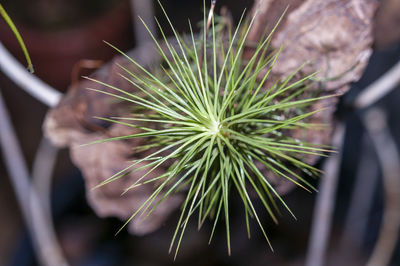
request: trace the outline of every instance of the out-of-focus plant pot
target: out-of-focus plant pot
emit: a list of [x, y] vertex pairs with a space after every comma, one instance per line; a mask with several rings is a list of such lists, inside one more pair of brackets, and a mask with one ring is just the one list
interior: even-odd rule
[[[35, 74], [51, 85], [62, 91], [64, 91], [71, 82], [71, 71], [74, 65], [81, 59], [93, 59], [107, 61], [117, 53], [102, 41], [104, 40], [110, 42], [123, 50], [133, 46], [133, 42], [129, 2], [123, 1], [100, 15], [81, 25], [56, 31], [48, 31], [30, 27], [26, 25], [19, 25], [18, 21], [15, 21], [31, 56], [35, 71]], [[0, 19], [0, 40], [9, 50], [14, 55], [25, 64], [24, 59], [19, 46], [10, 30], [4, 22]]]

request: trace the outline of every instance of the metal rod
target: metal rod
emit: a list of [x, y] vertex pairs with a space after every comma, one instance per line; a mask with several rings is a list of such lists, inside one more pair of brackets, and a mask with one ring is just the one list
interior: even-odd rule
[[134, 30], [134, 34], [137, 45], [138, 46], [144, 45], [148, 43], [153, 41], [149, 33], [146, 28], [143, 24], [138, 17], [140, 16], [146, 24], [152, 34], [156, 34], [156, 27], [154, 19], [154, 12], [153, 1], [149, 0], [131, 0], [131, 5], [132, 21]]
[[373, 104], [393, 90], [400, 82], [400, 60], [388, 71], [384, 75], [364, 89], [360, 95], [357, 98], [355, 102], [355, 107], [359, 109], [365, 108]]
[[397, 146], [389, 130], [385, 113], [381, 110], [377, 108], [373, 108], [366, 113], [363, 120], [365, 125], [374, 145], [382, 171], [384, 192], [384, 206], [382, 222], [378, 238], [373, 251], [369, 260], [366, 266], [378, 266], [389, 265], [399, 237], [400, 227], [400, 155], [397, 149]]
[[5, 73], [8, 77], [22, 89], [32, 96], [48, 106], [52, 107], [56, 106], [59, 102], [62, 96], [62, 94], [32, 74], [28, 72], [26, 68], [19, 63], [7, 50], [0, 41], [0, 70]]
[[4, 160], [20, 207], [27, 227], [32, 237], [35, 250], [41, 265], [50, 266], [67, 266], [68, 264], [64, 258], [55, 236], [53, 227], [49, 221], [50, 219], [43, 210], [43, 207], [35, 189], [32, 185], [30, 176], [13, 128], [0, 90], [0, 119], [1, 123], [0, 130], [0, 142]]
[[321, 181], [320, 190], [317, 196], [316, 203], [314, 210], [311, 232], [305, 266], [322, 266], [326, 264], [324, 263], [326, 250], [329, 242], [329, 238], [330, 234], [334, 208], [338, 181], [339, 170], [342, 157], [342, 148], [345, 132], [345, 124], [339, 122], [333, 134], [333, 146], [338, 148], [339, 152], [336, 154], [332, 154], [327, 160], [324, 166], [324, 170], [325, 174]]

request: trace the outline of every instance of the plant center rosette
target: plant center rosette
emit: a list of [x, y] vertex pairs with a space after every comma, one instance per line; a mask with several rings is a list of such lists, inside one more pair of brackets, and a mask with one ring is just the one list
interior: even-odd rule
[[[210, 240], [219, 221], [225, 222], [228, 250], [230, 254], [230, 231], [229, 210], [232, 197], [238, 197], [242, 200], [247, 230], [250, 235], [249, 218], [255, 218], [270, 247], [266, 232], [253, 204], [255, 198], [261, 201], [266, 211], [276, 223], [280, 204], [294, 217], [292, 212], [271, 183], [272, 178], [286, 179], [307, 191], [315, 190], [307, 179], [318, 175], [321, 171], [306, 162], [309, 156], [327, 156], [331, 148], [302, 141], [301, 135], [317, 130], [323, 130], [324, 126], [308, 122], [313, 115], [322, 110], [313, 108], [314, 103], [333, 96], [323, 94], [314, 81], [314, 74], [304, 75], [301, 66], [285, 78], [273, 78], [270, 74], [281, 51], [270, 49], [269, 43], [276, 28], [254, 46], [245, 41], [257, 15], [246, 21], [243, 15], [236, 29], [232, 29], [218, 17], [214, 17], [211, 10], [208, 20], [205, 16], [201, 35], [195, 37], [192, 28], [187, 38], [179, 36], [163, 9], [175, 37], [173, 44], [167, 39], [160, 24], [158, 24], [163, 40], [164, 46], [151, 34], [163, 61], [158, 69], [150, 71], [125, 55], [142, 73], [134, 73], [121, 65], [121, 76], [137, 89], [137, 94], [96, 80], [89, 79], [107, 87], [107, 91], [92, 89], [129, 103], [132, 113], [125, 117], [98, 118], [114, 123], [139, 129], [139, 133], [100, 140], [90, 144], [109, 141], [139, 138], [145, 139], [145, 144], [131, 148], [136, 152], [147, 155], [132, 162], [125, 168], [98, 185], [103, 186], [134, 172], [146, 170], [144, 174], [124, 191], [130, 191], [144, 184], [154, 183], [154, 191], [130, 218], [127, 223], [136, 217], [149, 215], [162, 202], [171, 195], [182, 192], [185, 196], [176, 229], [172, 239], [170, 250], [175, 246], [177, 253], [190, 218], [196, 216], [199, 228], [208, 218], [213, 224]], [[155, 177], [147, 177], [162, 166], [168, 170]]]

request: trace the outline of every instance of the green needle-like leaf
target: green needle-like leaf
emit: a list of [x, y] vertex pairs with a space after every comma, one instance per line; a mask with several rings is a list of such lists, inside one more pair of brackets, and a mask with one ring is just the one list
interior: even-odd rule
[[23, 52], [28, 65], [28, 69], [32, 74], [34, 71], [32, 63], [32, 62], [25, 44], [18, 30], [13, 22], [9, 16], [6, 11], [3, 7], [1, 3], [0, 4], [0, 16], [3, 17], [3, 18], [10, 28], [17, 39], [18, 42]]

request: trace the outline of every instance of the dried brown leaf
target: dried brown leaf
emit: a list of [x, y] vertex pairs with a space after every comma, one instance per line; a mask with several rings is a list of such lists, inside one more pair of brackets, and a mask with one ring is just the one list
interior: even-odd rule
[[[308, 59], [312, 62], [302, 71], [310, 73], [319, 70], [318, 77], [323, 80], [335, 77], [338, 79], [323, 83], [326, 93], [346, 92], [349, 83], [358, 80], [371, 53], [372, 35], [372, 18], [378, 1], [371, 0], [258, 0], [254, 8], [260, 3], [260, 13], [249, 36], [252, 41], [258, 41], [263, 33], [269, 31], [274, 26], [284, 10], [290, 4], [288, 11], [273, 38], [272, 45], [277, 48], [283, 45], [284, 49], [272, 75], [277, 78], [287, 75]], [[48, 113], [44, 126], [45, 134], [58, 145], [72, 147], [71, 156], [75, 164], [82, 170], [86, 183], [88, 201], [99, 216], [116, 216], [125, 220], [138, 208], [154, 189], [151, 184], [136, 188], [121, 196], [124, 189], [142, 176], [143, 172], [131, 174], [119, 180], [94, 190], [92, 188], [128, 165], [129, 160], [136, 159], [130, 148], [140, 144], [135, 140], [110, 142], [81, 148], [75, 148], [80, 144], [123, 134], [132, 134], [133, 129], [92, 118], [96, 116], [108, 117], [122, 115], [129, 113], [124, 104], [114, 101], [110, 97], [86, 89], [87, 87], [110, 90], [91, 81], [83, 81], [70, 89], [59, 105]], [[182, 199], [177, 195], [160, 205], [145, 222], [139, 219], [130, 224], [131, 233], [144, 234], [157, 229], [171, 212], [176, 209]], [[124, 57], [118, 56], [113, 61], [94, 73], [91, 77], [127, 90], [135, 89], [117, 74], [121, 71], [115, 64], [116, 62], [137, 72]], [[313, 123], [333, 124], [333, 113], [337, 99], [332, 98], [317, 102], [312, 108], [331, 107], [313, 117]], [[129, 55], [145, 66], [153, 65], [158, 59], [153, 46], [149, 45], [135, 50]], [[324, 131], [305, 134], [300, 130], [293, 135], [311, 143], [330, 144], [331, 129]], [[292, 189], [293, 183], [278, 179], [267, 173], [279, 193], [284, 194]], [[311, 156], [304, 159], [310, 163], [314, 163], [317, 157]], [[164, 171], [160, 168], [150, 176], [154, 176]]]

